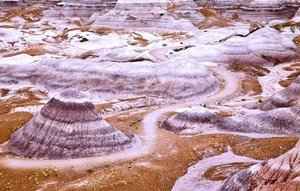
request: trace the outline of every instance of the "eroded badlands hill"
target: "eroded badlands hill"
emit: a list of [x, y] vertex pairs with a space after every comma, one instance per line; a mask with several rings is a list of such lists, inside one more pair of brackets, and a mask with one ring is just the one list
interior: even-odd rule
[[35, 1], [1, 2], [0, 13], [0, 131], [1, 154], [0, 159], [0, 190], [45, 190], [158, 191], [182, 191], [297, 190], [299, 186], [298, 173], [299, 94], [300, 64], [299, 60], [300, 28], [299, 1], [194, 1], [190, 0], [138, 1], [134, 0], [104, 1], [69, 1]]

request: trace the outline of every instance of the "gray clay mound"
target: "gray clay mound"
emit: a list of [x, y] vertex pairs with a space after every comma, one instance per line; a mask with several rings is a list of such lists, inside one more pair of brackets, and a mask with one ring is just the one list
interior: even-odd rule
[[289, 108], [280, 108], [268, 111], [244, 112], [238, 114], [230, 117], [223, 117], [216, 114], [208, 110], [203, 112], [203, 109], [195, 109], [175, 114], [167, 119], [162, 123], [161, 127], [167, 130], [180, 134], [193, 134], [197, 133], [206, 132], [210, 130], [218, 130], [234, 132], [253, 133], [283, 134], [287, 134], [300, 133], [299, 127], [300, 123], [299, 107], [293, 107]]
[[[52, 98], [41, 110], [41, 111], [34, 116], [32, 120], [28, 122], [25, 126], [16, 131], [11, 137], [8, 146], [9, 151], [14, 154], [19, 156], [31, 158], [54, 159], [80, 158], [85, 157], [99, 156], [125, 150], [132, 147], [135, 139], [133, 135], [127, 135], [114, 128], [97, 114], [95, 110], [95, 106], [90, 102], [70, 101], [62, 99]], [[67, 97], [74, 93], [64, 93]]]
[[252, 133], [257, 133], [280, 134], [287, 134], [300, 133], [300, 129], [298, 128], [300, 124], [300, 120], [299, 109], [298, 107], [294, 107], [290, 108], [280, 108], [269, 111], [257, 111], [257, 113], [245, 114], [240, 114], [235, 116], [222, 119], [217, 123], [217, 127], [224, 130], [241, 132]]
[[142, 95], [165, 98], [174, 101], [185, 99], [193, 99], [199, 96], [216, 90], [219, 86], [218, 80], [211, 71], [204, 66], [197, 63], [152, 63], [148, 62], [126, 63], [104, 63], [92, 62], [78, 59], [62, 60], [50, 59], [52, 60], [45, 60], [35, 65], [34, 64], [24, 68], [24, 66], [0, 66], [0, 81], [14, 82], [27, 81], [35, 85], [39, 85], [55, 92], [64, 90], [71, 87], [85, 91], [89, 91], [93, 95], [106, 99], [107, 98], [111, 99], [129, 96]]
[[217, 120], [217, 116], [213, 113], [209, 111], [200, 109], [196, 109], [194, 110], [188, 110], [174, 115], [169, 118], [162, 123], [161, 127], [165, 129], [176, 133], [180, 133], [182, 131], [186, 129], [190, 129], [197, 128], [200, 123], [203, 128], [207, 127], [211, 127], [213, 123]]

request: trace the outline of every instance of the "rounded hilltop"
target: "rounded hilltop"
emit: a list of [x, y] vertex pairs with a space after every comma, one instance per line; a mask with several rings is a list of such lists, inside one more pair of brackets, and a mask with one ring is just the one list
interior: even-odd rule
[[96, 112], [94, 104], [87, 101], [85, 94], [68, 90], [53, 98], [24, 126], [18, 130], [12, 135], [8, 144], [8, 148], [11, 153], [23, 157], [45, 159], [61, 159], [78, 158], [98, 156], [109, 154], [124, 150], [132, 147], [135, 140], [134, 135], [127, 135], [116, 129], [108, 123]]

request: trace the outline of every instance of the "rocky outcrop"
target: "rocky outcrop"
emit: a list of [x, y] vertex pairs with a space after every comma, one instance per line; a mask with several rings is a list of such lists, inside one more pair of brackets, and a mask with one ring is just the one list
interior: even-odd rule
[[281, 156], [277, 158], [269, 160], [253, 166], [246, 170], [241, 171], [235, 174], [231, 177], [226, 180], [220, 191], [238, 191], [242, 190], [251, 191], [253, 190], [258, 191], [269, 191], [273, 190], [288, 191], [295, 191], [299, 190], [300, 186], [299, 175], [299, 158], [300, 146], [299, 141], [294, 148]]
[[[252, 164], [256, 162], [254, 159], [236, 155], [230, 151], [224, 153], [220, 155], [214, 156], [201, 160], [187, 169], [187, 173], [176, 181], [171, 191], [217, 191], [222, 185], [222, 181], [223, 177], [222, 176], [226, 177], [233, 172], [236, 172], [236, 168], [240, 168], [249, 167], [249, 164]], [[218, 171], [214, 173], [219, 177], [211, 177], [213, 171]], [[221, 170], [216, 170], [219, 168], [224, 168]], [[242, 191], [241, 189], [237, 191]]]
[[61, 159], [99, 156], [124, 150], [130, 148], [134, 142], [135, 139], [133, 135], [126, 135], [120, 131], [114, 128], [95, 112], [95, 106], [91, 103], [84, 100], [81, 95], [72, 91], [67, 91], [57, 98], [53, 98], [42, 108], [40, 112], [35, 115], [32, 120], [23, 127], [18, 130], [12, 135], [8, 144], [8, 150], [15, 155], [23, 157], [49, 159]]

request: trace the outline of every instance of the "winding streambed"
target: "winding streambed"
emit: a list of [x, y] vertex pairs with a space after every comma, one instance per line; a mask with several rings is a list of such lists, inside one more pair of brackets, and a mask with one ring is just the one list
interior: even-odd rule
[[0, 161], [3, 165], [12, 168], [31, 168], [70, 168], [78, 170], [86, 169], [94, 167], [97, 167], [117, 162], [132, 160], [139, 157], [145, 156], [153, 152], [155, 144], [160, 141], [157, 138], [157, 125], [159, 120], [163, 115], [167, 113], [183, 107], [188, 107], [193, 105], [206, 104], [215, 102], [220, 101], [236, 93], [239, 88], [239, 80], [237, 76], [233, 73], [226, 70], [226, 69], [215, 67], [211, 69], [220, 80], [224, 82], [224, 87], [208, 95], [204, 95], [200, 96], [196, 100], [184, 103], [177, 104], [160, 108], [144, 116], [142, 123], [143, 128], [143, 132], [140, 136], [142, 141], [135, 147], [126, 151], [105, 156], [76, 159], [66, 160], [39, 160], [25, 159], [10, 157], [2, 158]]

